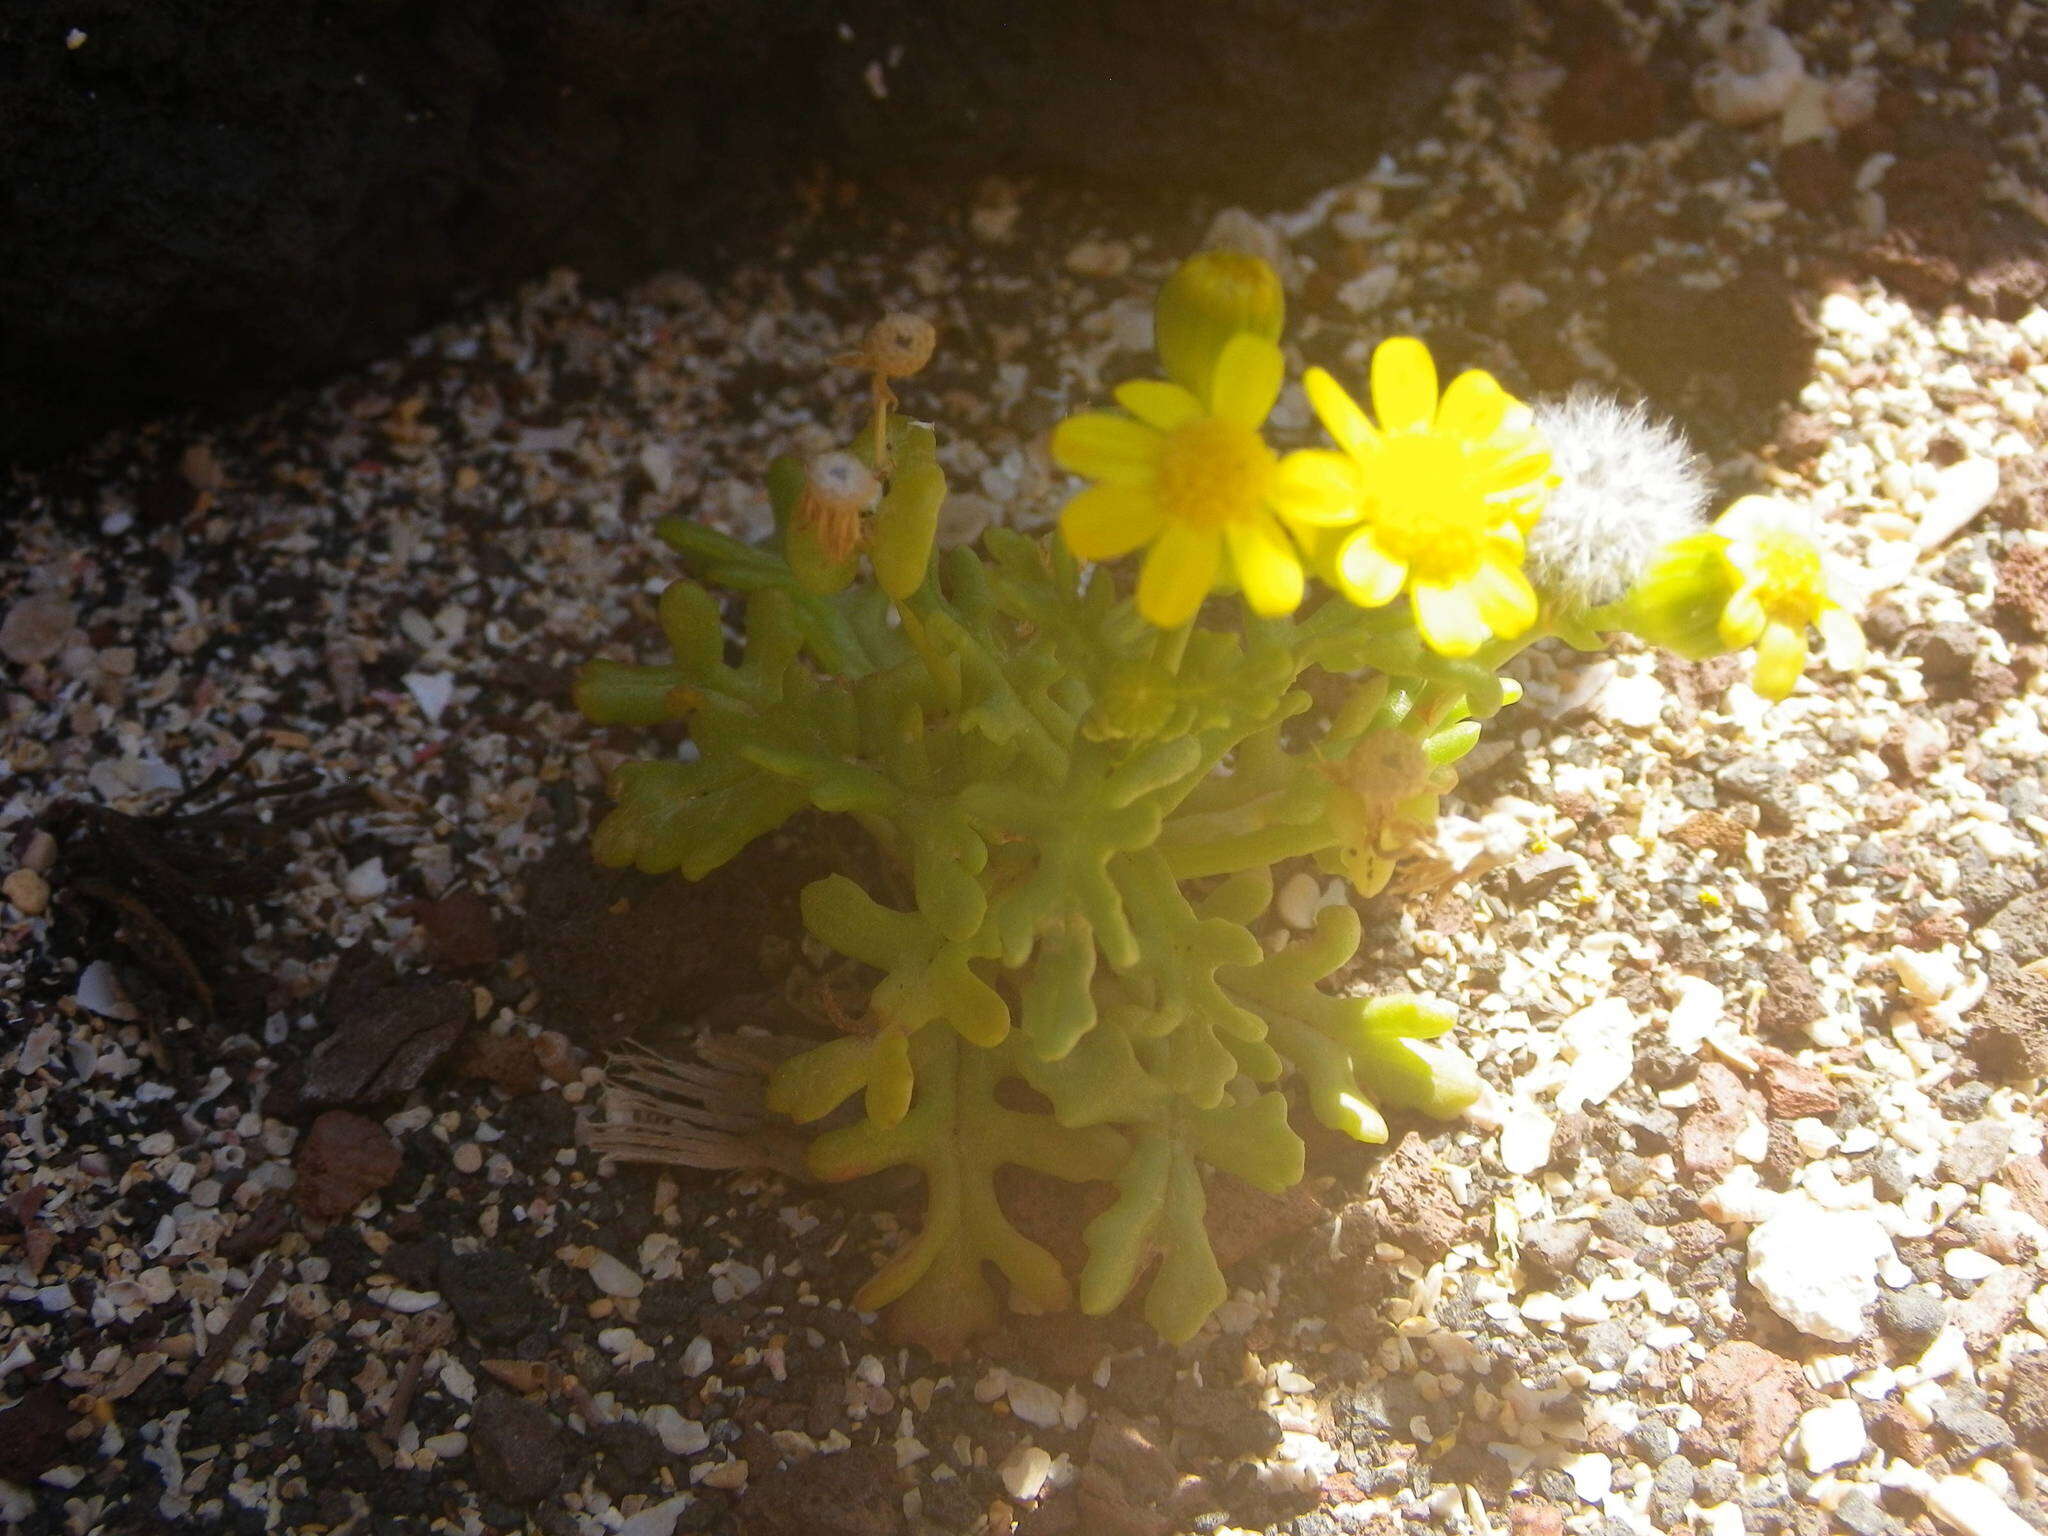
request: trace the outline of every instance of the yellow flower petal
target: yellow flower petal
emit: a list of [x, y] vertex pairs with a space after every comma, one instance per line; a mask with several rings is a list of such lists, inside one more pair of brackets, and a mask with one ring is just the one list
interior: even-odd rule
[[1772, 623], [1764, 629], [1757, 643], [1757, 662], [1751, 685], [1759, 695], [1774, 702], [1781, 700], [1791, 692], [1805, 666], [1807, 658], [1807, 643], [1803, 633], [1786, 625]]
[[1500, 429], [1513, 399], [1490, 374], [1481, 370], [1469, 370], [1455, 377], [1444, 393], [1435, 417], [1438, 431], [1472, 442], [1483, 442]]
[[1050, 445], [1053, 459], [1063, 469], [1096, 480], [1125, 485], [1143, 484], [1155, 475], [1166, 438], [1154, 428], [1127, 417], [1092, 411], [1067, 418], [1054, 427]]
[[1718, 630], [1724, 645], [1731, 649], [1742, 649], [1755, 642], [1763, 631], [1767, 618], [1755, 586], [1745, 585], [1737, 590], [1724, 607], [1718, 623]]
[[1519, 565], [1490, 560], [1482, 564], [1471, 585], [1480, 616], [1492, 633], [1503, 638], [1512, 638], [1523, 633], [1534, 623], [1538, 610], [1537, 596]]
[[1226, 539], [1239, 582], [1254, 612], [1271, 618], [1291, 613], [1300, 605], [1304, 589], [1304, 577], [1298, 553], [1275, 519], [1263, 515], [1231, 524], [1226, 529]]
[[1371, 362], [1371, 391], [1373, 411], [1382, 432], [1389, 433], [1429, 429], [1438, 407], [1437, 374], [1433, 360], [1425, 344], [1413, 337], [1392, 337], [1376, 347]]
[[1262, 337], [1240, 332], [1226, 344], [1217, 364], [1211, 390], [1210, 413], [1248, 429], [1261, 427], [1277, 399], [1284, 379], [1284, 358], [1278, 346]]
[[1117, 386], [1113, 393], [1118, 403], [1145, 424], [1162, 432], [1169, 432], [1206, 414], [1200, 401], [1193, 393], [1177, 384], [1161, 380], [1135, 380]]
[[1400, 593], [1408, 575], [1408, 566], [1386, 555], [1377, 545], [1369, 529], [1353, 534], [1339, 550], [1335, 572], [1337, 583], [1351, 602], [1363, 607], [1381, 607]]
[[1304, 388], [1310, 403], [1321, 422], [1344, 451], [1356, 458], [1368, 455], [1380, 442], [1379, 434], [1364, 411], [1327, 371], [1319, 367], [1310, 367], [1304, 376]]
[[1477, 651], [1492, 634], [1482, 615], [1471, 582], [1446, 585], [1416, 585], [1413, 589], [1413, 601], [1417, 627], [1426, 645], [1440, 655], [1453, 658], [1468, 656]]
[[1222, 538], [1217, 532], [1178, 523], [1169, 525], [1152, 545], [1143, 563], [1137, 593], [1139, 614], [1159, 628], [1176, 628], [1193, 617], [1213, 586], [1222, 555]]
[[1342, 526], [1356, 521], [1362, 513], [1362, 485], [1354, 460], [1342, 454], [1325, 450], [1297, 450], [1283, 458], [1268, 499], [1273, 508], [1290, 521], [1317, 526]]
[[1070, 550], [1082, 560], [1103, 561], [1117, 558], [1153, 539], [1165, 524], [1165, 515], [1148, 489], [1126, 485], [1104, 484], [1085, 489], [1069, 502], [1060, 516], [1060, 529]]

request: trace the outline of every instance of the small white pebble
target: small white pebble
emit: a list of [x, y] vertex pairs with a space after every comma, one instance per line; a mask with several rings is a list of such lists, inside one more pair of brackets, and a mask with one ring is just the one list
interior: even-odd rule
[[1059, 1393], [1044, 1384], [1025, 1378], [1011, 1377], [1006, 1396], [1012, 1411], [1018, 1419], [1039, 1428], [1053, 1428], [1061, 1423], [1062, 1401]]
[[1046, 1451], [1034, 1445], [1026, 1444], [1018, 1447], [1002, 1464], [999, 1473], [1006, 1490], [1012, 1498], [1020, 1502], [1034, 1501], [1041, 1492], [1052, 1469], [1052, 1458]]
[[344, 894], [352, 901], [359, 903], [369, 902], [383, 895], [389, 886], [381, 856], [373, 856], [349, 870], [344, 877], [342, 887]]
[[1960, 1281], [1975, 1281], [1985, 1279], [2002, 1267], [1999, 1260], [1972, 1248], [1958, 1247], [1947, 1251], [1943, 1256], [1943, 1269], [1950, 1277]]
[[594, 1248], [589, 1251], [588, 1273], [592, 1281], [605, 1295], [617, 1298], [636, 1298], [643, 1292], [645, 1283], [641, 1276], [617, 1257], [603, 1250]]
[[1968, 1536], [2038, 1536], [2029, 1524], [2009, 1508], [1998, 1494], [1983, 1484], [1966, 1477], [1951, 1475], [1932, 1480], [1921, 1493], [1930, 1511], [1941, 1521]]
[[1867, 1444], [1864, 1423], [1860, 1409], [1851, 1398], [1828, 1401], [1801, 1416], [1796, 1433], [1797, 1444], [1809, 1472], [1815, 1474], [1856, 1461], [1862, 1456]]
[[673, 1455], [693, 1455], [707, 1448], [710, 1443], [708, 1431], [701, 1422], [687, 1418], [672, 1404], [659, 1404], [642, 1412], [640, 1420], [660, 1438], [665, 1448]]
[[1306, 872], [1297, 872], [1284, 883], [1276, 898], [1275, 908], [1282, 920], [1297, 931], [1307, 931], [1313, 928], [1322, 893], [1319, 885], [1314, 876]]

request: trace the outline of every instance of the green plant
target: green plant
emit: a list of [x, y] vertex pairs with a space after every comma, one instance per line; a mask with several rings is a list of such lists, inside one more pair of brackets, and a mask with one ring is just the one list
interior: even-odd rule
[[[591, 661], [576, 685], [582, 711], [606, 725], [687, 720], [695, 757], [620, 767], [594, 848], [602, 863], [699, 878], [805, 807], [858, 819], [902, 877], [900, 902], [836, 874], [804, 891], [801, 917], [817, 941], [879, 973], [864, 1014], [771, 1073], [768, 1108], [816, 1132], [807, 1164], [826, 1180], [912, 1166], [926, 1181], [923, 1227], [859, 1294], [908, 1337], [947, 1351], [999, 1315], [991, 1266], [1027, 1308], [1110, 1311], [1135, 1290], [1161, 1336], [1186, 1340], [1227, 1293], [1204, 1226], [1211, 1169], [1277, 1193], [1303, 1177], [1299, 1113], [1365, 1143], [1385, 1140], [1387, 1108], [1454, 1117], [1480, 1089], [1470, 1064], [1442, 1043], [1451, 1012], [1418, 996], [1346, 996], [1339, 979], [1361, 943], [1357, 912], [1332, 904], [1292, 943], [1271, 940], [1276, 865], [1308, 860], [1373, 894], [1428, 831], [1484, 721], [1517, 696], [1501, 665], [1537, 637], [1634, 629], [1697, 652], [1771, 633], [1803, 628], [1828, 602], [1808, 542], [1757, 550], [1698, 524], [1702, 496], [1682, 442], [1635, 414], [1584, 401], [1533, 413], [1484, 374], [1462, 374], [1440, 395], [1427, 349], [1398, 338], [1374, 354], [1372, 419], [1326, 374], [1310, 372], [1309, 396], [1340, 447], [1275, 454], [1260, 431], [1282, 381], [1278, 280], [1251, 259], [1211, 253], [1182, 266], [1163, 292], [1157, 330], [1168, 377], [1120, 387], [1121, 414], [1083, 413], [1053, 434], [1054, 457], [1096, 483], [1072, 499], [1056, 538], [992, 528], [979, 548], [932, 552], [945, 489], [932, 428], [892, 416], [887, 379], [907, 377], [930, 349], [893, 316], [854, 360], [875, 373], [874, 421], [844, 453], [769, 467], [776, 547], [753, 547], [679, 518], [657, 530], [691, 570], [659, 602], [671, 660], [655, 667]], [[1004, 1213], [995, 1181], [1003, 1164], [1115, 1187], [1073, 1280]], [[1607, 537], [1616, 506], [1579, 459], [1652, 489], [1625, 539]], [[730, 662], [717, 590], [744, 599], [744, 643]], [[1557, 517], [1627, 548], [1586, 558]], [[1135, 582], [1110, 562], [1144, 549]], [[1219, 585], [1241, 589], [1244, 604], [1206, 601]]]

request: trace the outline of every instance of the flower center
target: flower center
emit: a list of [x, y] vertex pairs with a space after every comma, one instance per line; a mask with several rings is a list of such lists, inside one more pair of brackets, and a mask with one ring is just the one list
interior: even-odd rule
[[1370, 513], [1374, 541], [1387, 556], [1408, 566], [1417, 580], [1427, 583], [1456, 581], [1470, 575], [1481, 562], [1485, 538], [1504, 518], [1475, 484], [1463, 445], [1444, 436], [1424, 432], [1391, 436], [1369, 474], [1378, 492]]
[[1219, 417], [1205, 417], [1177, 428], [1168, 437], [1158, 470], [1158, 495], [1166, 514], [1205, 530], [1215, 530], [1254, 515], [1266, 500], [1277, 466], [1276, 457], [1257, 432]]
[[1759, 602], [1772, 620], [1801, 629], [1813, 621], [1824, 605], [1826, 588], [1820, 553], [1813, 542], [1797, 534], [1767, 532], [1756, 537], [1751, 573]]

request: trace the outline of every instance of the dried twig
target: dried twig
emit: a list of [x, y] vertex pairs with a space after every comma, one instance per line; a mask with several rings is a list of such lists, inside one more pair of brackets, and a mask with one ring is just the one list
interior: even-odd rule
[[197, 1397], [225, 1365], [241, 1337], [246, 1332], [282, 1277], [282, 1266], [274, 1259], [267, 1262], [253, 1279], [224, 1326], [188, 1379], [185, 1390], [188, 1398]]

